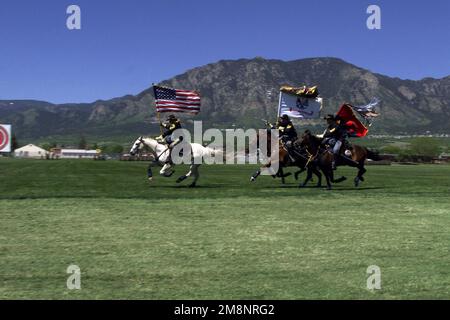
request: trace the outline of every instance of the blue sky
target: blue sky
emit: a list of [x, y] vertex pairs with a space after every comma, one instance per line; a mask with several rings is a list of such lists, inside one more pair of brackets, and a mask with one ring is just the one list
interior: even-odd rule
[[[170, 78], [191, 68], [224, 59], [252, 58], [257, 56], [286, 60], [323, 56], [337, 57], [375, 72], [405, 79], [438, 78], [450, 75], [450, 0], [413, 1], [317, 0], [276, 1], [254, 0], [70, 0], [1, 0], [0, 8], [0, 99], [38, 99], [56, 103], [69, 102], [91, 102], [98, 99], [107, 99], [128, 94], [137, 94], [155, 82]], [[82, 12], [82, 30], [70, 31], [66, 28], [66, 9], [71, 4], [80, 5]], [[368, 30], [366, 9], [371, 3], [381, 6], [382, 30]]]

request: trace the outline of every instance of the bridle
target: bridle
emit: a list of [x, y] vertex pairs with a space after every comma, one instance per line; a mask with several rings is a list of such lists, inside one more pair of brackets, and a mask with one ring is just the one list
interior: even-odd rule
[[137, 139], [140, 141], [135, 144], [136, 151], [135, 154], [139, 154], [141, 145], [144, 144], [145, 146], [145, 141], [144, 141], [142, 136]]

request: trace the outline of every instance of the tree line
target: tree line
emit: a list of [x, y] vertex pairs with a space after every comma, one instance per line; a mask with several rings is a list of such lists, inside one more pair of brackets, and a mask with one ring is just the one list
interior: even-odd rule
[[[81, 136], [77, 144], [76, 143], [76, 148], [83, 150], [101, 150], [105, 154], [122, 154], [124, 151], [124, 146], [120, 144], [114, 143], [99, 144], [97, 143], [89, 143], [84, 136]], [[50, 151], [55, 148], [67, 148], [67, 146], [63, 144], [59, 144], [55, 142], [49, 143], [44, 143], [39, 146], [48, 151]]]
[[389, 145], [382, 148], [382, 152], [386, 154], [390, 154], [395, 155], [398, 161], [424, 161], [428, 162], [438, 157], [444, 152], [448, 151], [448, 148], [442, 146], [440, 142], [437, 139], [425, 137], [420, 137], [412, 139], [408, 146], [402, 147], [394, 145]]

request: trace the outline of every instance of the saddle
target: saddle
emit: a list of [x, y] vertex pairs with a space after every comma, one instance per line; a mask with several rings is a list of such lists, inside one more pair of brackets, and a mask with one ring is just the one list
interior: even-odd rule
[[294, 141], [290, 141], [290, 145], [284, 142], [282, 144], [283, 149], [287, 152], [289, 156], [291, 161], [294, 163], [300, 159], [298, 158], [308, 159], [308, 156], [305, 151], [305, 148], [301, 146], [301, 145], [298, 140]]
[[165, 140], [162, 136], [159, 136], [154, 139], [159, 143], [167, 146], [167, 142]]
[[[346, 161], [350, 161], [356, 163], [352, 158], [353, 152], [353, 147], [347, 140], [341, 147], [341, 148], [338, 154], [337, 162], [341, 162], [344, 158]], [[327, 152], [331, 154], [333, 154], [333, 149], [334, 145], [326, 144], [321, 147], [319, 152], [321, 155]]]

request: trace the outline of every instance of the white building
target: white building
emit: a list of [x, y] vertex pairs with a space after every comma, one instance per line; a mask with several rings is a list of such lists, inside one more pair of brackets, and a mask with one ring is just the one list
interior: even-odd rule
[[15, 157], [22, 158], [24, 158], [45, 159], [48, 153], [46, 150], [32, 144], [23, 147], [15, 150], [14, 153]]

